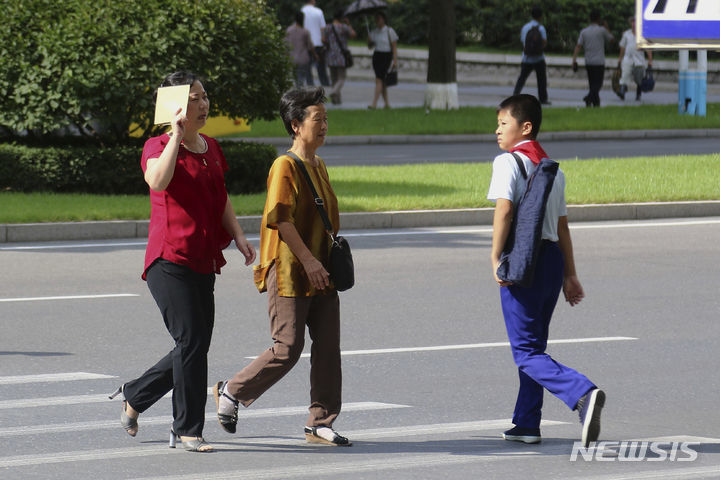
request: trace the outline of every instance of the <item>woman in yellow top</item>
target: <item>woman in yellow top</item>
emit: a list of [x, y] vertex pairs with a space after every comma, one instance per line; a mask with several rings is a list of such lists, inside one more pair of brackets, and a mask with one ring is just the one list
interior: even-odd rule
[[[316, 207], [310, 187], [294, 159], [288, 154], [277, 157], [271, 168], [267, 182], [268, 191], [263, 216], [260, 243], [260, 265], [255, 268], [255, 281], [260, 292], [268, 292], [268, 307], [273, 345], [230, 380], [218, 382], [213, 388], [221, 426], [230, 433], [236, 432], [238, 403], [248, 407], [296, 364], [303, 350], [306, 324], [312, 340], [310, 381], [311, 385], [309, 415], [304, 431], [308, 442], [349, 447], [351, 442], [334, 431], [332, 426], [341, 409], [340, 315], [338, 295], [329, 278], [328, 264], [331, 241]], [[324, 143], [328, 127], [326, 109], [324, 105], [325, 91], [320, 87], [290, 90], [283, 95], [280, 104], [280, 114], [286, 129], [294, 140], [290, 152], [303, 162], [324, 205], [336, 234], [339, 227], [338, 205], [323, 161], [315, 152]]]

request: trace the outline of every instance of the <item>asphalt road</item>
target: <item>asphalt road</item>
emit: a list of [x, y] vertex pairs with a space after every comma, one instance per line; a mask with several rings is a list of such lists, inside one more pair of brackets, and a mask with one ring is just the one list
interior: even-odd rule
[[[615, 442], [637, 439], [687, 443], [699, 457], [690, 463], [649, 455], [636, 462], [621, 462], [605, 449], [599, 460], [571, 459], [573, 444], [580, 434], [577, 415], [548, 393], [545, 397], [543, 443], [533, 446], [504, 442], [498, 435], [509, 426], [518, 381], [502, 323], [497, 289], [489, 272], [489, 227], [348, 232], [357, 264], [357, 286], [342, 295], [345, 409], [334, 426], [356, 443], [351, 449], [306, 446], [302, 434], [308, 399], [308, 359], [302, 359], [293, 371], [250, 408], [242, 410], [237, 436], [224, 433], [214, 420], [212, 397], [208, 397], [205, 437], [220, 451], [205, 456], [166, 448], [171, 410], [170, 399], [163, 399], [141, 417], [138, 437], [130, 439], [119, 425], [120, 402], [106, 399], [115, 386], [141, 373], [172, 346], [155, 305], [140, 277], [144, 246], [141, 241], [12, 245], [0, 247], [0, 439], [0, 479], [49, 479], [332, 478], [355, 479], [521, 478], [719, 478], [720, 470], [717, 351], [720, 347], [718, 280], [720, 218], [580, 224], [572, 226], [578, 267], [588, 297], [573, 309], [563, 302], [557, 308], [550, 338], [568, 340], [548, 347], [555, 358], [581, 371], [608, 392], [601, 439]], [[230, 376], [269, 345], [265, 297], [257, 293], [237, 251], [227, 251], [229, 263], [216, 284], [216, 326], [210, 358], [210, 382]]]
[[[501, 151], [495, 142], [474, 142], [472, 143], [437, 143], [398, 145], [394, 144], [382, 145], [325, 145], [317, 152], [330, 166], [363, 165], [381, 165], [446, 162], [450, 163], [491, 162]], [[541, 141], [543, 147], [552, 158], [559, 161], [571, 159], [612, 158], [627, 157], [717, 153], [720, 149], [716, 138], [657, 139], [577, 141]], [[280, 154], [288, 148], [278, 148]]]

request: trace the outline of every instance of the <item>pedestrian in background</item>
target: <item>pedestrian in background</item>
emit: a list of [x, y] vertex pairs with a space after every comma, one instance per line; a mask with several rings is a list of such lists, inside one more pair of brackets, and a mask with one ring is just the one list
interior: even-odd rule
[[202, 437], [207, 395], [207, 359], [214, 323], [214, 290], [215, 276], [226, 262], [222, 252], [233, 239], [249, 266], [255, 259], [255, 250], [247, 241], [236, 217], [225, 187], [224, 173], [229, 169], [218, 141], [197, 132], [206, 124], [209, 108], [208, 97], [199, 78], [190, 72], [176, 72], [166, 77], [161, 86], [191, 85], [186, 113], [178, 111], [171, 125], [171, 132], [147, 140], [143, 148], [141, 164], [145, 180], [150, 189], [151, 214], [143, 277], [162, 314], [164, 323], [176, 344], [172, 350], [138, 378], [122, 385], [110, 398], [122, 393], [124, 397], [121, 424], [133, 438], [138, 432], [138, 416], [172, 390], [173, 418], [170, 446], [174, 447], [178, 437], [187, 451], [206, 452], [214, 450]]
[[[565, 176], [558, 168], [547, 197], [531, 187], [543, 184], [544, 177], [531, 178], [535, 173], [546, 174], [539, 164], [549, 157], [536, 140], [542, 120], [542, 106], [534, 96], [522, 94], [505, 99], [497, 109], [497, 143], [504, 152], [494, 159], [492, 176], [487, 198], [495, 203], [491, 252], [491, 262], [494, 279], [500, 287], [501, 306], [513, 357], [518, 369], [520, 383], [512, 422], [515, 427], [503, 433], [504, 440], [538, 444], [541, 440], [540, 428], [544, 388], [560, 399], [571, 409], [578, 411], [582, 428], [581, 439], [585, 447], [597, 440], [600, 432], [600, 418], [606, 395], [582, 374], [556, 361], [546, 353], [550, 321], [561, 290], [570, 306], [577, 305], [585, 296], [576, 272], [565, 199]], [[537, 239], [530, 244], [513, 243], [513, 248], [523, 251], [537, 251], [533, 277], [525, 287], [499, 278], [498, 271], [506, 242], [512, 235], [530, 242], [527, 235], [518, 228], [511, 234], [512, 226], [521, 224]], [[520, 201], [528, 202], [520, 209]], [[533, 232], [541, 233], [538, 239]]]
[[547, 89], [547, 82], [546, 63], [544, 55], [544, 51], [547, 45], [547, 33], [545, 28], [540, 22], [542, 15], [542, 9], [538, 6], [534, 6], [531, 11], [532, 20], [523, 26], [520, 33], [520, 38], [523, 45], [523, 54], [521, 64], [521, 70], [514, 89], [514, 95], [521, 93], [527, 79], [531, 72], [534, 70], [537, 78], [538, 97], [542, 105], [549, 105]]
[[315, 153], [324, 143], [328, 128], [327, 113], [324, 105], [325, 91], [320, 87], [286, 91], [280, 102], [280, 116], [293, 141], [291, 150], [275, 159], [268, 176], [266, 200], [260, 234], [260, 265], [255, 267], [255, 282], [259, 292], [267, 292], [272, 345], [230, 380], [217, 382], [213, 388], [220, 425], [231, 434], [236, 432], [238, 404], [248, 407], [293, 368], [303, 352], [306, 325], [312, 340], [310, 364], [310, 413], [304, 431], [307, 442], [347, 447], [352, 443], [333, 429], [333, 424], [341, 409], [342, 376], [340, 346], [340, 311], [338, 294], [329, 278], [329, 257], [332, 239], [326, 230], [315, 203], [315, 197], [299, 164], [301, 161], [320, 196], [335, 233], [339, 230], [338, 202], [330, 182], [325, 162]]
[[605, 62], [605, 46], [606, 42], [614, 41], [614, 37], [610, 31], [606, 21], [602, 20], [599, 10], [593, 10], [590, 14], [590, 25], [585, 28], [580, 32], [576, 46], [573, 53], [572, 62], [573, 71], [577, 71], [578, 67], [577, 62], [577, 57], [582, 47], [584, 51], [585, 65], [588, 77], [589, 88], [589, 92], [583, 99], [587, 107], [600, 107], [600, 102], [599, 91], [601, 90], [604, 78]]
[[315, 6], [316, 4], [315, 0], [308, 0], [301, 10], [304, 14], [304, 26], [310, 33], [316, 56], [314, 57], [319, 83], [323, 86], [330, 86], [330, 82], [328, 78], [326, 62], [326, 54], [322, 39], [322, 30], [326, 27], [326, 23], [323, 11], [319, 8]]
[[346, 78], [346, 70], [348, 67], [344, 53], [348, 48], [347, 42], [349, 38], [354, 38], [358, 35], [351, 26], [348, 19], [344, 15], [342, 10], [335, 12], [332, 23], [323, 29], [323, 41], [326, 46], [327, 58], [327, 63], [329, 67], [332, 84], [332, 88], [329, 96], [333, 104], [342, 104], [341, 91]]
[[637, 49], [636, 36], [636, 27], [635, 16], [628, 19], [631, 28], [624, 32], [619, 44], [620, 48], [618, 64], [618, 68], [621, 69], [620, 86], [620, 91], [619, 96], [624, 100], [630, 81], [633, 80], [636, 85], [636, 101], [640, 101], [642, 92], [641, 86], [646, 67], [645, 60], [646, 53], [648, 59], [647, 66], [652, 67], [652, 51], [649, 50], [641, 51]]
[[385, 108], [390, 108], [385, 80], [387, 73], [392, 69], [397, 69], [397, 42], [399, 37], [392, 27], [387, 25], [387, 18], [384, 12], [379, 12], [375, 15], [376, 27], [369, 32], [368, 43], [368, 48], [374, 49], [372, 60], [373, 69], [375, 74], [375, 89], [372, 104], [367, 108], [375, 109], [381, 94], [385, 103]]
[[288, 27], [286, 31], [285, 40], [290, 51], [291, 61], [294, 67], [295, 87], [302, 87], [305, 85], [313, 86], [314, 84], [311, 69], [311, 62], [312, 58], [317, 58], [309, 31], [304, 28], [304, 12], [298, 11], [295, 16], [295, 23]]

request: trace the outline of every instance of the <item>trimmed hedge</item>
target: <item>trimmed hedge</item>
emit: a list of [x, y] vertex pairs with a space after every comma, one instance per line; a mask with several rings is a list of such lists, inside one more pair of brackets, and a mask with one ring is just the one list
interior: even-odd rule
[[[12, 143], [0, 145], [0, 190], [4, 191], [112, 194], [144, 194], [149, 190], [143, 179], [140, 163], [142, 146], [136, 145], [107, 148], [94, 146], [80, 146], [74, 145], [43, 147]], [[276, 149], [270, 145], [245, 142], [222, 142], [222, 147], [230, 168], [226, 175], [226, 183], [229, 194], [257, 193], [265, 190], [268, 171], [277, 154]]]

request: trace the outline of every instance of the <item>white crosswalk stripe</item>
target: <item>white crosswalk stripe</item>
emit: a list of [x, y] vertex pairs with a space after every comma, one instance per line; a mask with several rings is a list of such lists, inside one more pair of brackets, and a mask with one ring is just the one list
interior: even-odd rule
[[[50, 433], [72, 432], [107, 429], [119, 429], [119, 422], [115, 419], [105, 421], [96, 421], [43, 425], [0, 428], [0, 438]], [[307, 412], [307, 406], [299, 406], [295, 407], [271, 408], [245, 410], [237, 412], [239, 419], [301, 415]], [[384, 409], [409, 408], [409, 405], [392, 404], [377, 402], [351, 402], [343, 405], [343, 412], [380, 410]], [[171, 425], [173, 416], [142, 416], [141, 420], [142, 426], [153, 425]], [[215, 421], [217, 417], [215, 411], [208, 411], [206, 415], [206, 421]]]
[[36, 375], [0, 376], [0, 385], [7, 385], [31, 383], [60, 382], [68, 381], [104, 379], [117, 378], [117, 377], [110, 375], [82, 372], [69, 372], [67, 373], [44, 374]]
[[[522, 445], [501, 441], [499, 433], [512, 424], [509, 418], [486, 420], [402, 425], [341, 431], [356, 443], [351, 453], [370, 453], [341, 458], [324, 457], [321, 469], [316, 469], [313, 460], [273, 465], [261, 468], [256, 465], [243, 469], [236, 463], [224, 471], [222, 464], [202, 474], [214, 480], [333, 478], [388, 478], [419, 474], [421, 478], [434, 478], [430, 472], [441, 472], [443, 468], [457, 468], [479, 472], [485, 465], [561, 457], [569, 458], [572, 441], [550, 441], [535, 445]], [[51, 473], [103, 468], [113, 462], [152, 457], [161, 458], [177, 454], [182, 449], [168, 449], [164, 433], [172, 422], [171, 415], [141, 416], [141, 427], [160, 426], [165, 428], [146, 429], [144, 444], [108, 449], [112, 444], [96, 443], [95, 448], [75, 449], [54, 443], [53, 435], [82, 432], [98, 432], [116, 429], [123, 440], [128, 440], [120, 428], [118, 417], [93, 421], [46, 424], [33, 424], [29, 414], [27, 424], [0, 428], [0, 439], [8, 439], [7, 444], [19, 441], [32, 443], [34, 450], [28, 454], [0, 456], [1, 478], [17, 478], [29, 469]], [[218, 452], [229, 454], [238, 450], [263, 456], [273, 445], [282, 450], [321, 452], [303, 439], [302, 429], [298, 428], [289, 433], [225, 437], [221, 442], [212, 444]], [[690, 464], [668, 470], [657, 469], [630, 472], [596, 473], [593, 480], [694, 479], [720, 478], [720, 466]], [[81, 395], [7, 400], [0, 401], [0, 410], [57, 407], [69, 405], [86, 405], [89, 410], [102, 403], [119, 407], [119, 401], [111, 402], [105, 393]], [[84, 372], [67, 372], [30, 375], [0, 376], [0, 386], [13, 388], [18, 385], [45, 382], [88, 382], [118, 378], [112, 375]], [[256, 418], [275, 418], [285, 416], [302, 416], [307, 414], [307, 405], [272, 408], [241, 409], [238, 413], [241, 421]], [[189, 480], [199, 478], [197, 473], [180, 469], [154, 470], [137, 473], [135, 480]], [[413, 408], [413, 405], [367, 401], [343, 403], [343, 413]], [[635, 441], [684, 442], [707, 445], [720, 445], [720, 439], [681, 435], [632, 440]], [[464, 446], [449, 450], [434, 450], [421, 447], [392, 451], [392, 444], [432, 445], [446, 442]], [[576, 421], [542, 420], [544, 436], [553, 428], [568, 426], [576, 427]], [[561, 343], [583, 343], [587, 341], [636, 340], [631, 337], [604, 337], [593, 339], [566, 339]], [[212, 401], [205, 421], [216, 422]], [[363, 449], [377, 449], [379, 445], [387, 445], [391, 449], [367, 452]], [[486, 448], [488, 437], [492, 448]]]
[[[23, 455], [0, 458], [0, 468], [61, 463], [118, 458], [172, 454], [172, 450], [165, 447], [126, 448], [116, 449], [101, 449], [89, 451], [76, 451], [37, 455]], [[344, 433], [354, 440], [374, 440], [382, 438], [397, 438], [455, 433], [463, 432], [497, 430], [509, 425], [510, 419], [500, 419], [498, 420], [420, 425], [350, 431]], [[246, 447], [254, 445], [265, 447], [269, 445], [284, 445], [293, 446], [306, 445], [305, 440], [299, 437], [293, 438], [281, 438], [273, 437], [261, 438], [255, 437], [251, 439], [241, 438], [233, 442]], [[542, 426], [563, 425], [567, 422], [548, 421], [544, 420]], [[562, 446], [566, 451], [568, 446]]]

